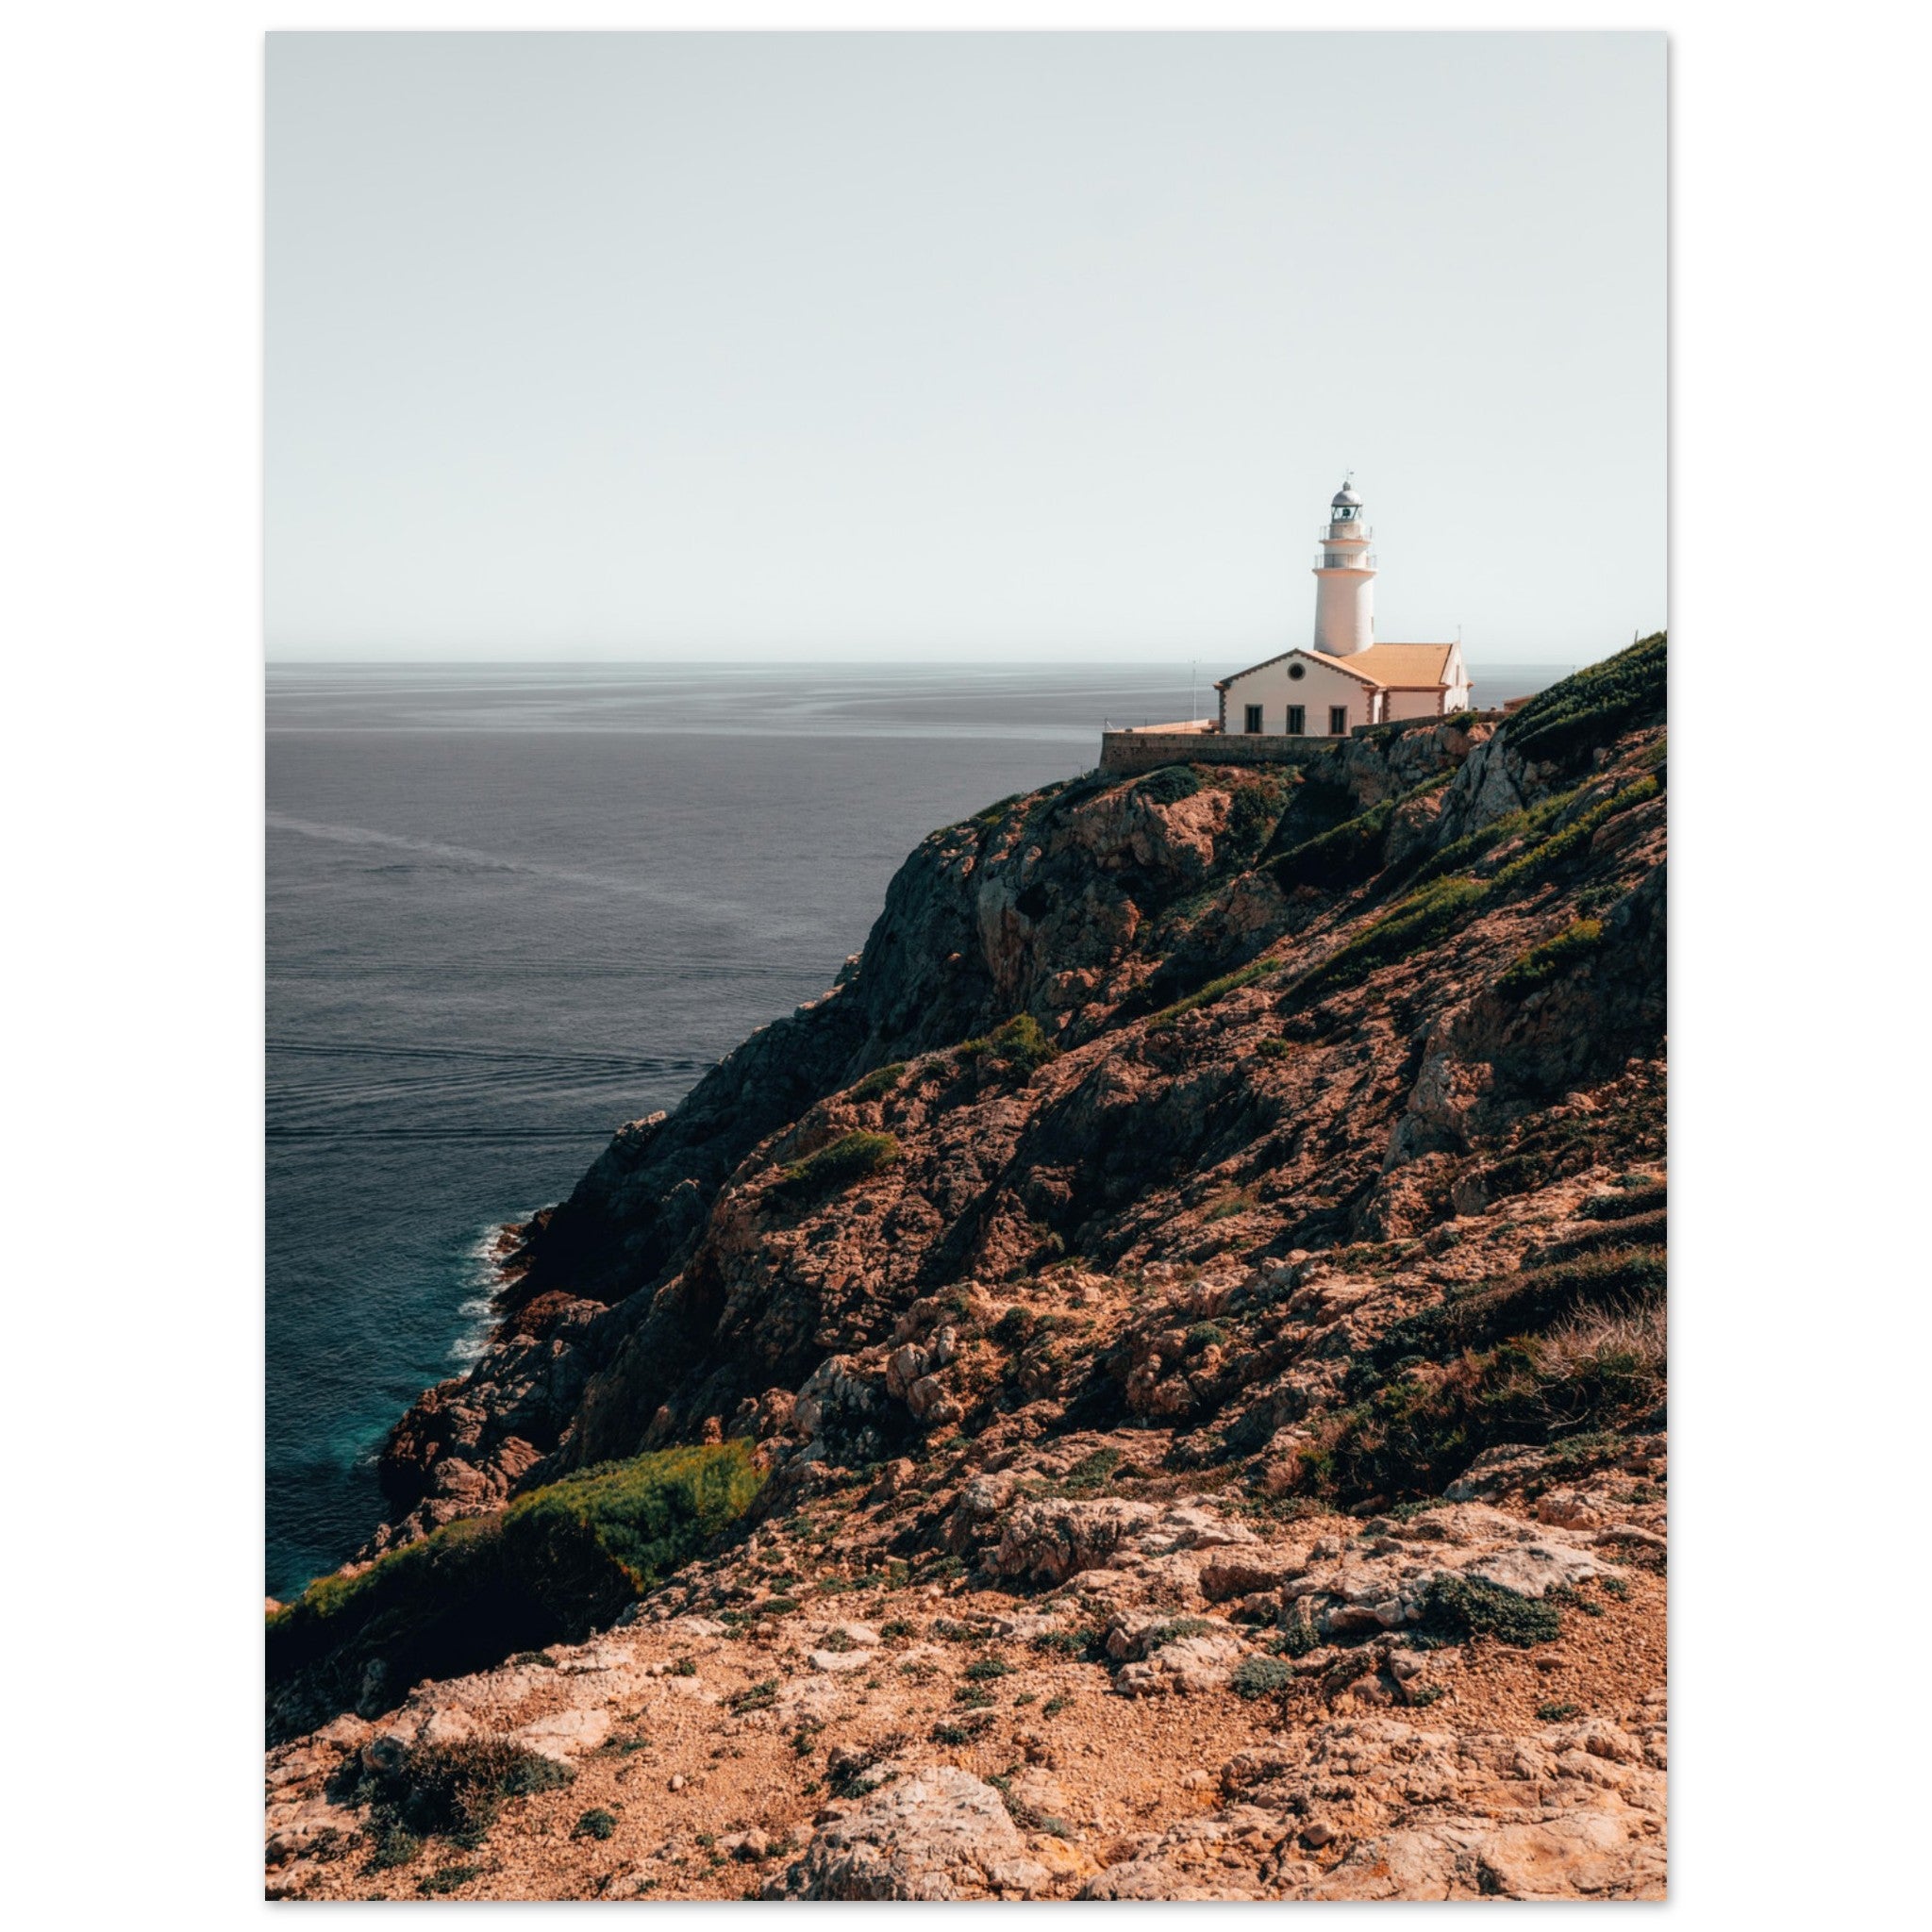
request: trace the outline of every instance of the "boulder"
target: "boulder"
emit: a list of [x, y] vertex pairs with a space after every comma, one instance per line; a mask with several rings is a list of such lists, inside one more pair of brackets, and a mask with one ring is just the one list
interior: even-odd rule
[[989, 1562], [995, 1574], [1056, 1586], [1076, 1573], [1104, 1565], [1128, 1538], [1156, 1523], [1158, 1513], [1151, 1506], [1117, 1498], [1091, 1500], [1045, 1500], [1024, 1503], [1014, 1510]]
[[1051, 1882], [1048, 1870], [1031, 1856], [998, 1790], [955, 1766], [924, 1768], [870, 1794], [853, 1808], [823, 1824], [801, 1857], [765, 1890], [767, 1899], [925, 1901], [1036, 1895]]

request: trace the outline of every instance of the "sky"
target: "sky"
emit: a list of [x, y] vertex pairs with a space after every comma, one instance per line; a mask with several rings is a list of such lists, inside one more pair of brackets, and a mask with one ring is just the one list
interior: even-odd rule
[[270, 34], [266, 61], [265, 638], [272, 660], [1201, 660], [1218, 674], [1312, 639], [1314, 543], [1331, 494], [1350, 471], [1377, 540], [1376, 635], [1386, 641], [1462, 638], [1474, 660], [1585, 663], [1667, 621], [1667, 45], [1661, 33], [1544, 34]]

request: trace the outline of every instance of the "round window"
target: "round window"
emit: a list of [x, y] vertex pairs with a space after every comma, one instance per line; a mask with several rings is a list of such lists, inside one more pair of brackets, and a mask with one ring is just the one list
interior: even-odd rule
[[1299, 662], [1293, 662], [1288, 668], [1288, 675], [1291, 679], [1298, 680], [1306, 676], [1306, 666]]

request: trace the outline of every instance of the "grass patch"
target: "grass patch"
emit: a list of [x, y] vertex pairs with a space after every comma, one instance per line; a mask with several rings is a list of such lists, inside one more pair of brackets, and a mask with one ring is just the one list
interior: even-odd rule
[[1525, 951], [1497, 980], [1497, 991], [1506, 996], [1519, 999], [1598, 953], [1604, 933], [1603, 921], [1593, 918], [1577, 919], [1550, 939]]
[[848, 1091], [846, 1098], [854, 1102], [864, 1102], [876, 1099], [891, 1091], [899, 1085], [906, 1072], [905, 1062], [895, 1062], [874, 1069], [866, 1074]]
[[535, 1491], [500, 1512], [447, 1524], [425, 1540], [390, 1553], [358, 1575], [325, 1577], [267, 1624], [267, 1678], [272, 1689], [301, 1679], [310, 1708], [344, 1709], [353, 1705], [368, 1664], [380, 1659], [398, 1687], [489, 1667], [516, 1653], [583, 1637], [700, 1551], [712, 1537], [742, 1516], [763, 1483], [746, 1442], [664, 1450], [590, 1470]]
[[1656, 776], [1647, 776], [1624, 785], [1503, 866], [1490, 881], [1491, 889], [1502, 892], [1540, 881], [1586, 844], [1608, 819], [1657, 794], [1661, 789]]
[[1663, 721], [1667, 700], [1667, 632], [1658, 632], [1536, 694], [1503, 724], [1502, 735], [1509, 749], [1527, 760], [1572, 764], [1631, 729]]
[[902, 1158], [898, 1141], [890, 1134], [857, 1129], [842, 1136], [800, 1161], [784, 1166], [770, 1191], [772, 1196], [793, 1206], [824, 1198], [889, 1168]]
[[1183, 1014], [1213, 1004], [1229, 993], [1257, 981], [1278, 970], [1280, 961], [1265, 958], [1210, 980], [1194, 991], [1167, 1006], [1149, 1020], [1149, 1032], [1163, 1031]]
[[1008, 1021], [992, 1033], [963, 1043], [958, 1050], [963, 1059], [988, 1059], [1003, 1070], [1024, 1079], [1058, 1056], [1058, 1049], [1052, 1043], [1034, 1016], [1024, 1012]]
[[1645, 1246], [1599, 1253], [1578, 1259], [1490, 1278], [1472, 1291], [1394, 1324], [1372, 1345], [1368, 1359], [1384, 1372], [1407, 1356], [1443, 1360], [1457, 1352], [1491, 1345], [1508, 1338], [1536, 1333], [1585, 1308], [1661, 1301], [1667, 1290], [1667, 1257], [1664, 1248]]
[[1290, 995], [1300, 1004], [1357, 984], [1382, 966], [1392, 963], [1438, 939], [1473, 916], [1486, 894], [1484, 887], [1470, 879], [1448, 877], [1417, 890], [1293, 984]]
[[[1667, 1346], [1661, 1251], [1638, 1250], [1536, 1271], [1396, 1324], [1350, 1372], [1349, 1391], [1361, 1398], [1323, 1425], [1314, 1442], [1300, 1452], [1299, 1486], [1339, 1503], [1385, 1507], [1401, 1498], [1437, 1494], [1483, 1450], [1503, 1442], [1556, 1443], [1614, 1441], [1614, 1431], [1641, 1424], [1663, 1405], [1667, 1388]], [[1390, 1379], [1362, 1392], [1376, 1377], [1378, 1364], [1389, 1365]]]

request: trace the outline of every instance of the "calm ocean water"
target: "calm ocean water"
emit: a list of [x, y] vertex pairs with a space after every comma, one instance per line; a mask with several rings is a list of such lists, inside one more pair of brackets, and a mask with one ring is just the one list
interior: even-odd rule
[[[387, 1428], [423, 1388], [459, 1370], [481, 1336], [492, 1230], [565, 1193], [620, 1123], [675, 1100], [750, 1030], [819, 993], [865, 938], [893, 870], [924, 834], [1008, 794], [1091, 767], [1102, 718], [1135, 724], [1188, 714], [1187, 669], [873, 669], [272, 666], [267, 676], [267, 1591], [283, 1597], [344, 1558], [383, 1515], [372, 1460]], [[1486, 703], [1541, 688], [1571, 667], [1474, 666]]]

